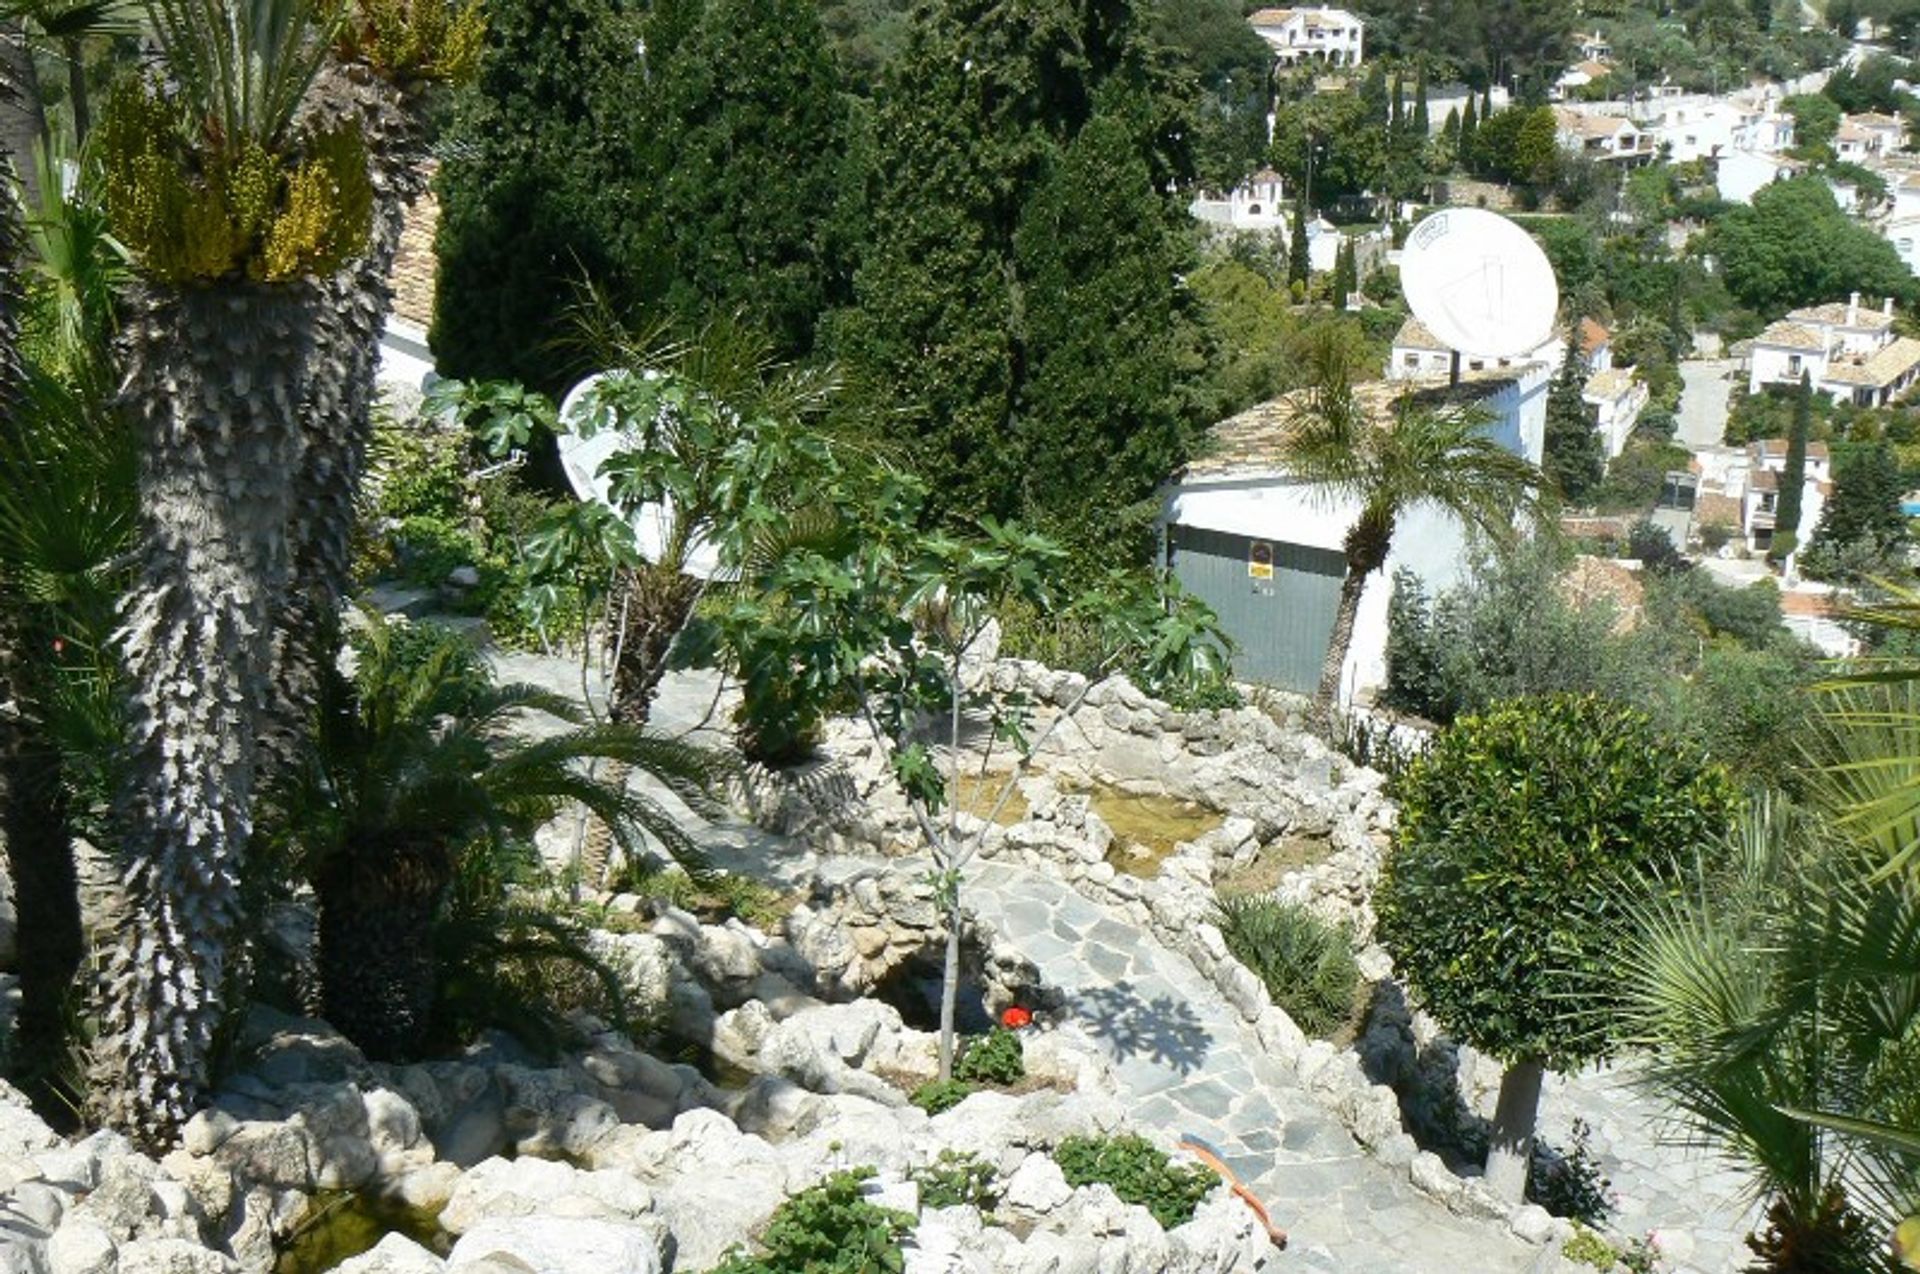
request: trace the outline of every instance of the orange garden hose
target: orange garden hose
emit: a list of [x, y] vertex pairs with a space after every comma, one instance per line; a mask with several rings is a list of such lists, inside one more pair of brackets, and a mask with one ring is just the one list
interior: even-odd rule
[[1238, 1178], [1228, 1166], [1215, 1148], [1206, 1141], [1191, 1134], [1185, 1134], [1179, 1143], [1179, 1148], [1194, 1155], [1221, 1176], [1230, 1187], [1233, 1194], [1247, 1204], [1261, 1223], [1275, 1246], [1285, 1249], [1288, 1239], [1286, 1231], [1274, 1226], [1266, 1208]]

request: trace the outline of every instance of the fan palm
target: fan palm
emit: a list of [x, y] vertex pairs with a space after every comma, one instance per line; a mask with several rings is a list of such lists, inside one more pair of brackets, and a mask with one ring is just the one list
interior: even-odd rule
[[[695, 811], [714, 813], [713, 791], [726, 769], [718, 754], [620, 724], [586, 724], [573, 702], [531, 686], [493, 684], [483, 660], [461, 636], [443, 629], [408, 629], [370, 613], [354, 643], [357, 662], [352, 682], [329, 670], [314, 749], [286, 798], [286, 834], [320, 903], [319, 960], [324, 1015], [372, 1056], [389, 1060], [415, 1057], [426, 1037], [435, 990], [435, 921], [470, 847], [527, 837], [566, 801], [577, 801], [609, 826], [629, 852], [639, 853], [644, 839], [696, 870], [704, 865], [696, 846], [661, 804], [641, 793], [588, 778], [578, 763], [596, 758], [619, 762], [648, 775]], [[520, 717], [530, 711], [564, 724], [558, 732], [530, 738]]]
[[294, 754], [313, 703], [321, 669], [338, 654], [338, 616], [349, 587], [349, 565], [356, 496], [371, 435], [379, 341], [391, 302], [390, 277], [407, 209], [427, 187], [425, 95], [431, 85], [464, 79], [478, 59], [484, 28], [479, 0], [349, 0], [333, 51], [310, 95], [309, 118], [321, 129], [356, 127], [367, 142], [372, 203], [371, 231], [365, 250], [321, 283], [327, 298], [317, 311], [315, 372], [302, 413], [304, 448], [294, 477], [290, 583], [286, 606], [279, 618], [269, 742], [283, 759]]
[[1298, 479], [1314, 486], [1327, 503], [1357, 502], [1360, 511], [1344, 537], [1345, 575], [1315, 697], [1314, 716], [1324, 727], [1334, 710], [1360, 604], [1367, 581], [1385, 565], [1399, 521], [1418, 505], [1435, 504], [1473, 530], [1499, 541], [1513, 537], [1517, 516], [1538, 517], [1548, 482], [1537, 467], [1499, 445], [1485, 433], [1486, 415], [1479, 409], [1412, 391], [1398, 398], [1390, 428], [1375, 419], [1355, 390], [1358, 359], [1350, 344], [1329, 333], [1308, 345], [1308, 382], [1287, 424], [1281, 460]]
[[327, 0], [145, 0], [168, 82], [131, 80], [117, 90], [97, 130], [112, 232], [130, 251], [136, 281], [127, 292], [122, 402], [142, 441], [138, 550], [121, 633], [129, 687], [125, 777], [117, 807], [127, 911], [134, 929], [105, 954], [92, 1094], [100, 1118], [149, 1148], [168, 1145], [205, 1084], [240, 910], [238, 868], [250, 831], [258, 737], [269, 678], [272, 622], [287, 574], [288, 475], [295, 467], [319, 290], [308, 280], [335, 268], [363, 246], [371, 196], [358, 135], [299, 129], [295, 115], [328, 42]]

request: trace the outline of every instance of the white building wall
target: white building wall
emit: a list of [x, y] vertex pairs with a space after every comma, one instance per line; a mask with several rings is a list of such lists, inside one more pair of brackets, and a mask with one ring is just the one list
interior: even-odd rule
[[1751, 204], [1754, 194], [1781, 177], [1787, 170], [1757, 151], [1736, 150], [1717, 159], [1716, 188], [1720, 197], [1730, 202]]

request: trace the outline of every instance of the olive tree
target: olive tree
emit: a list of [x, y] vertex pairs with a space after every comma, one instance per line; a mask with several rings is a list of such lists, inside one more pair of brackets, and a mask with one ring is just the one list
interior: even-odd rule
[[1399, 826], [1374, 900], [1380, 938], [1418, 1002], [1458, 1038], [1507, 1065], [1495, 1112], [1486, 1180], [1495, 1193], [1517, 1200], [1523, 1192], [1543, 1074], [1603, 1059], [1615, 1045], [1611, 1021], [1618, 993], [1622, 920], [1639, 898], [1681, 888], [1681, 868], [1724, 838], [1736, 807], [1734, 786], [1721, 767], [1659, 735], [1642, 712], [1591, 695], [1514, 700], [1455, 722], [1405, 774]]

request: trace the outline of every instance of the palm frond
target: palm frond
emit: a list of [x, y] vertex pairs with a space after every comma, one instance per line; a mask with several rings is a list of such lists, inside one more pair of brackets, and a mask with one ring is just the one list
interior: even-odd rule
[[222, 145], [256, 144], [273, 153], [281, 153], [300, 103], [323, 62], [342, 9], [319, 0], [142, 0], [148, 20], [193, 121], [209, 135], [203, 139]]

